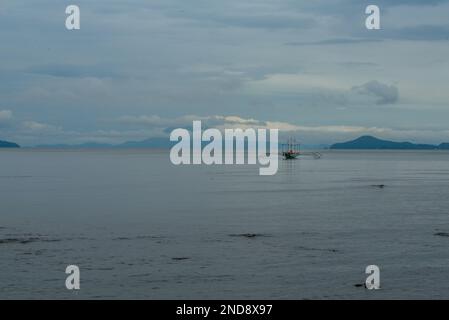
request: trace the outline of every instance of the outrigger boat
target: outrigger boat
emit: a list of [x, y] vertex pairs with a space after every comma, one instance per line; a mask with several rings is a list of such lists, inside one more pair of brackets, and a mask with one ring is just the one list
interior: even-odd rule
[[300, 154], [300, 144], [296, 142], [294, 138], [289, 138], [286, 144], [281, 144], [281, 153], [284, 158], [284, 159], [288, 160], [289, 159], [296, 159]]
[[281, 144], [281, 154], [284, 158], [286, 160], [291, 160], [296, 159], [300, 156], [312, 156], [316, 159], [317, 159], [321, 158], [321, 154], [317, 152], [301, 152], [300, 149], [300, 144], [295, 142], [297, 141], [293, 138], [289, 138], [286, 144]]

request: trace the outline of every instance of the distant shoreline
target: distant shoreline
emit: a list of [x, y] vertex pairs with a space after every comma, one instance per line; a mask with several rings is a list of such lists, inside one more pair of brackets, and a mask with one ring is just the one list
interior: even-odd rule
[[[129, 141], [118, 144], [107, 144], [91, 142], [73, 145], [67, 144], [44, 145], [30, 146], [21, 146], [16, 143], [0, 140], [0, 149], [11, 149], [56, 150], [145, 150], [169, 150], [173, 144], [168, 138], [151, 138], [140, 141]], [[429, 150], [449, 150], [449, 143], [442, 143], [438, 145], [428, 144], [420, 144], [409, 142], [399, 142], [384, 140], [371, 136], [362, 136], [357, 139], [345, 142], [335, 143], [329, 146], [324, 144], [310, 145], [305, 144], [300, 147], [304, 150]]]

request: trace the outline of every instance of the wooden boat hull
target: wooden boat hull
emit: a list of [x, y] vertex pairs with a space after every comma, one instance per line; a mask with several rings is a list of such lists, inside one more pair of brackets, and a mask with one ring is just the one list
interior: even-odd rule
[[293, 153], [287, 152], [283, 152], [283, 154], [282, 154], [284, 158], [284, 159], [289, 160], [296, 159], [299, 155], [299, 153]]

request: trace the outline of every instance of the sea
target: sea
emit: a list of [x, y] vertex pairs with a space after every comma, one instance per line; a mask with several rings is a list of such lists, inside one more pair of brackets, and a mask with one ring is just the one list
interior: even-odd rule
[[[449, 299], [449, 151], [359, 151], [323, 150], [321, 159], [306, 157], [295, 160], [280, 160], [277, 175], [261, 177], [258, 165], [173, 165], [166, 150], [56, 150], [18, 149], [0, 151], [0, 299]], [[372, 290], [365, 289], [366, 268], [369, 264], [379, 267], [380, 289]], [[80, 290], [66, 289], [66, 267], [74, 264], [80, 269]]]

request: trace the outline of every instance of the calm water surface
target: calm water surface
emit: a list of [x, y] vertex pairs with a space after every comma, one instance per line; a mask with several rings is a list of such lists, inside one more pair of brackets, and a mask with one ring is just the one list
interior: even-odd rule
[[[0, 298], [171, 298], [194, 299], [220, 298], [351, 299], [388, 298], [449, 298], [449, 153], [436, 151], [427, 152], [387, 151], [377, 152], [325, 151], [321, 160], [305, 159], [281, 162], [276, 176], [258, 176], [258, 166], [172, 166], [167, 152], [122, 150], [77, 151], [2, 150], [0, 154]], [[375, 292], [354, 285], [365, 281], [364, 268], [372, 263], [381, 267], [381, 289]], [[76, 292], [65, 290], [65, 267], [74, 263], [81, 268], [81, 290]], [[373, 186], [384, 184], [384, 189]]]

